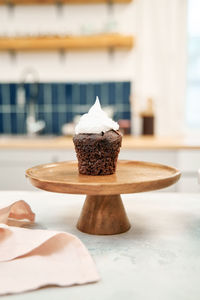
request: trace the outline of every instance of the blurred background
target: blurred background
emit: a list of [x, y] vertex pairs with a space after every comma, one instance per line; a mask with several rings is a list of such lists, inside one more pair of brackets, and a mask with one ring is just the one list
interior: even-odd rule
[[71, 137], [74, 132], [74, 127], [82, 114], [87, 112], [97, 96], [108, 115], [119, 122], [124, 138], [121, 158], [147, 160], [168, 164], [178, 167], [183, 173], [181, 181], [170, 190], [192, 192], [199, 191], [197, 171], [200, 166], [200, 23], [199, 15], [200, 4], [198, 0], [64, 0], [57, 1], [49, 0], [0, 0], [0, 165], [1, 169], [0, 180], [0, 189], [31, 189], [24, 177], [25, 169], [35, 164], [71, 159], [75, 159]]

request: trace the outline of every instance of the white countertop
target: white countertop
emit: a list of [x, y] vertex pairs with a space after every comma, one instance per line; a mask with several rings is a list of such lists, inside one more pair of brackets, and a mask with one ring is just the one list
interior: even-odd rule
[[35, 228], [62, 230], [75, 234], [81, 239], [88, 249], [96, 263], [101, 278], [100, 282], [93, 284], [63, 288], [56, 287], [46, 288], [31, 292], [18, 295], [1, 297], [1, 299], [24, 300], [56, 299], [91, 300], [119, 300], [123, 299], [150, 300], [197, 300], [200, 296], [200, 194], [156, 193], [150, 193], [123, 195], [123, 199], [132, 228], [127, 233], [111, 236], [93, 236], [79, 232], [75, 227], [83, 202], [84, 196], [57, 194], [40, 191], [34, 192], [18, 192], [0, 192], [0, 200], [2, 204], [22, 199], [28, 202], [36, 214], [36, 221]]

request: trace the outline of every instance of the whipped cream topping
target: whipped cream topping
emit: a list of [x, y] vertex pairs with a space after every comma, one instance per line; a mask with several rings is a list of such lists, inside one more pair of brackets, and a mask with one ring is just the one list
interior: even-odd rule
[[101, 108], [100, 101], [99, 103], [99, 99], [97, 96], [95, 104], [90, 108], [89, 112], [81, 116], [79, 123], [77, 124], [75, 128], [75, 132], [76, 134], [83, 133], [92, 134], [90, 133], [97, 134], [98, 134], [102, 132], [106, 132], [113, 129], [113, 130], [117, 130], [120, 128], [119, 127], [118, 123], [114, 121], [106, 115], [106, 114]]

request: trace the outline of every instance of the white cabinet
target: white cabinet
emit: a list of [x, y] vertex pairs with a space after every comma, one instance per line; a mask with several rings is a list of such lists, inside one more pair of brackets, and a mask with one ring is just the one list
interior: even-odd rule
[[178, 167], [182, 174], [182, 176], [180, 180], [177, 185], [178, 191], [185, 192], [200, 192], [200, 186], [198, 182], [198, 169], [200, 169], [200, 150], [181, 150], [178, 152], [177, 161]]
[[177, 184], [177, 191], [191, 193], [200, 193], [200, 184], [198, 183], [198, 179], [196, 174], [193, 176], [186, 175], [183, 173], [181, 178], [179, 182]]
[[[73, 150], [54, 149], [52, 150], [48, 149], [16, 150], [17, 149], [7, 150], [0, 149], [0, 190], [31, 190], [35, 189], [25, 177], [25, 170], [35, 165], [53, 162], [71, 160], [76, 160], [76, 156]], [[200, 167], [200, 150], [126, 150], [122, 149], [120, 153], [119, 159], [137, 160], [154, 162], [173, 166], [179, 169], [182, 173], [181, 179], [174, 185], [161, 191], [200, 192], [200, 187], [197, 181], [197, 172]]]
[[76, 160], [75, 152], [68, 150], [48, 150], [0, 150], [0, 190], [33, 190], [35, 189], [28, 181], [25, 176], [25, 170], [35, 165], [67, 160]]
[[146, 161], [164, 164], [170, 165], [176, 167], [177, 167], [177, 153], [176, 151], [166, 150], [121, 150], [119, 157], [120, 159], [137, 160], [142, 161]]

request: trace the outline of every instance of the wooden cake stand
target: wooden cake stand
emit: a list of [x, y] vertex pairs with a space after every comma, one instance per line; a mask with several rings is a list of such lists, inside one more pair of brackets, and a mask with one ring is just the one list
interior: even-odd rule
[[110, 235], [125, 232], [131, 227], [123, 205], [120, 194], [145, 192], [165, 188], [175, 183], [180, 177], [180, 172], [176, 169], [168, 166], [152, 163], [136, 161], [118, 161], [116, 174], [103, 176], [95, 176], [79, 175], [77, 162], [69, 161], [71, 162], [64, 162], [54, 163], [36, 166], [27, 170], [26, 175], [34, 186], [43, 190], [60, 193], [79, 194], [87, 194], [86, 199], [76, 227], [81, 231], [86, 233], [100, 235]]

